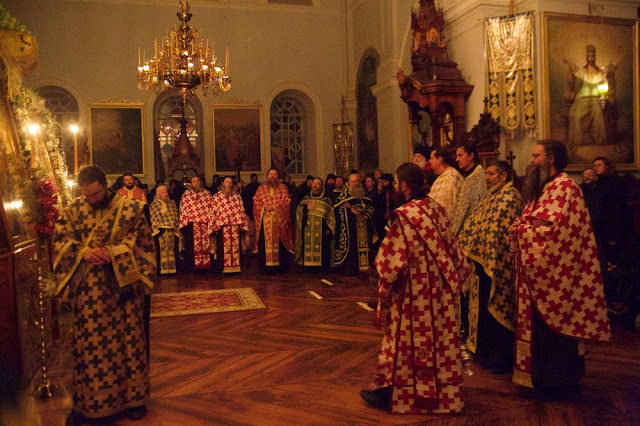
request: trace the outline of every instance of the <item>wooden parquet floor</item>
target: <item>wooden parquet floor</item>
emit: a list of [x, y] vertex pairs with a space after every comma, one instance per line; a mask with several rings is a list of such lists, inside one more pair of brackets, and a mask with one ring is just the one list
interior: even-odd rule
[[[510, 375], [493, 375], [473, 364], [474, 375], [465, 378], [465, 412], [459, 416], [425, 415], [394, 415], [367, 407], [359, 396], [360, 389], [367, 388], [372, 380], [382, 333], [371, 326], [372, 314], [356, 303], [375, 300], [375, 282], [346, 283], [346, 278], [331, 272], [324, 277], [335, 283], [329, 292], [320, 275], [294, 269], [287, 275], [265, 276], [258, 273], [254, 259], [248, 259], [249, 264], [241, 274], [229, 277], [203, 274], [158, 279], [154, 293], [244, 287], [252, 287], [269, 309], [212, 314], [156, 318], [151, 319], [151, 397], [146, 418], [136, 422], [123, 418], [114, 420], [119, 425], [206, 425], [391, 424], [480, 425], [640, 425], [640, 333], [616, 328], [613, 342], [592, 345], [586, 359], [587, 372], [582, 382], [582, 395], [575, 400], [563, 402], [545, 402], [533, 391], [512, 384]], [[70, 389], [72, 365], [70, 351], [62, 347], [50, 368], [50, 377], [59, 389], [52, 400], [32, 404], [43, 425], [62, 425], [71, 405]], [[312, 296], [309, 291], [326, 294], [321, 301]]]

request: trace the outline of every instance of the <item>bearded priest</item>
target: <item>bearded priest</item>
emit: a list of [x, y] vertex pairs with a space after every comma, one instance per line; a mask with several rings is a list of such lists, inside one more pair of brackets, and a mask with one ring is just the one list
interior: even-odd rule
[[331, 239], [335, 229], [335, 216], [331, 199], [325, 195], [322, 178], [316, 177], [312, 183], [310, 194], [305, 196], [297, 207], [296, 216], [295, 253], [294, 260], [301, 265], [311, 267], [319, 267], [325, 270], [330, 266], [331, 256]]
[[522, 214], [509, 229], [515, 255], [517, 301], [516, 334], [516, 349], [513, 381], [523, 386], [535, 388], [551, 399], [574, 397], [579, 393], [579, 382], [585, 371], [584, 357], [586, 341], [610, 341], [610, 326], [604, 294], [603, 283], [591, 221], [581, 189], [564, 170], [568, 162], [568, 154], [565, 145], [556, 139], [539, 140], [533, 151], [530, 162], [532, 169], [524, 182], [523, 195], [526, 204]]
[[275, 272], [283, 273], [289, 270], [289, 253], [293, 253], [294, 248], [293, 237], [293, 229], [291, 219], [290, 207], [291, 199], [287, 187], [279, 181], [278, 171], [272, 167], [267, 173], [267, 181], [259, 187], [253, 199], [253, 208], [257, 246], [256, 250], [259, 255], [260, 263], [266, 272], [271, 273]]
[[422, 170], [415, 163], [403, 163], [396, 171], [395, 184], [397, 191], [405, 198], [405, 203], [395, 210], [395, 217], [375, 259], [375, 265], [380, 277], [378, 290], [379, 298], [375, 324], [380, 328], [382, 311], [388, 311], [387, 326], [378, 360], [377, 374], [374, 381], [376, 390], [361, 390], [361, 396], [369, 406], [397, 413], [459, 413], [463, 408], [462, 381], [459, 324], [456, 318], [457, 304], [463, 283], [472, 271], [457, 241], [445, 209], [426, 195], [427, 191]]
[[227, 176], [223, 178], [219, 191], [213, 196], [210, 222], [210, 233], [214, 234], [212, 240], [212, 245], [217, 262], [222, 264], [222, 273], [236, 273], [241, 271], [241, 255], [242, 251], [241, 238], [241, 234], [248, 232], [248, 219], [244, 209], [241, 196], [234, 190], [232, 178]]
[[203, 270], [211, 268], [211, 261], [210, 242], [209, 238], [212, 201], [212, 196], [210, 192], [204, 188], [203, 180], [197, 176], [191, 177], [191, 187], [182, 196], [179, 209], [180, 219], [179, 227], [184, 237], [185, 259], [186, 266], [190, 269]]
[[469, 310], [468, 314], [469, 330], [466, 345], [476, 356], [476, 360], [494, 374], [510, 373], [513, 371], [516, 301], [513, 266], [513, 258], [510, 248], [509, 228], [515, 219], [520, 216], [524, 204], [521, 195], [513, 185], [513, 172], [511, 166], [506, 161], [495, 161], [488, 165], [485, 171], [488, 194], [471, 212], [464, 224], [458, 238], [464, 252], [474, 266], [475, 272], [469, 281]]

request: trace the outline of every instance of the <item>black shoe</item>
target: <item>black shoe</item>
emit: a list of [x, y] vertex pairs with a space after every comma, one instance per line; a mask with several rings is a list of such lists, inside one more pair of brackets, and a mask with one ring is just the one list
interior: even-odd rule
[[86, 423], [86, 418], [82, 415], [81, 414], [74, 411], [71, 411], [69, 415], [66, 418], [65, 422], [65, 426], [80, 426], [85, 423]]
[[127, 412], [127, 417], [131, 420], [140, 420], [146, 416], [147, 412], [146, 405], [141, 405], [143, 406], [132, 408], [130, 408]]
[[362, 398], [370, 407], [383, 410], [390, 411], [391, 409], [391, 403], [392, 387], [388, 386], [383, 388], [380, 388], [374, 391], [365, 390], [361, 390], [360, 395]]

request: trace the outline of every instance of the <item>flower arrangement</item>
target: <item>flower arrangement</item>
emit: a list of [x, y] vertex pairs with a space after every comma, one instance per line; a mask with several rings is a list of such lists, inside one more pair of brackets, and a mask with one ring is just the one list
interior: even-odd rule
[[56, 286], [55, 278], [52, 271], [52, 239], [57, 219], [61, 216], [61, 211], [57, 208], [58, 198], [58, 190], [50, 179], [44, 179], [34, 178], [33, 183], [35, 198], [35, 202], [32, 207], [33, 217], [33, 226], [37, 239], [37, 257], [40, 263], [39, 267], [40, 283], [40, 287], [44, 295], [50, 296], [54, 294]]
[[[11, 101], [22, 154], [32, 185], [26, 185], [22, 195], [22, 200], [28, 207], [25, 212], [28, 223], [32, 224], [36, 239], [36, 258], [39, 264], [38, 268], [40, 290], [47, 296], [53, 295], [56, 285], [52, 270], [52, 239], [57, 219], [61, 216], [60, 194], [65, 201], [70, 199], [69, 189], [62, 184], [62, 191], [56, 186], [55, 181], [62, 182], [66, 181], [67, 169], [63, 151], [60, 140], [55, 131], [57, 124], [51, 113], [46, 107], [44, 99], [30, 89], [22, 88], [19, 95], [15, 97]], [[48, 155], [48, 161], [34, 157], [33, 147], [44, 142]], [[34, 135], [29, 135], [28, 128], [33, 123], [39, 123], [38, 139], [34, 141]]]
[[57, 188], [50, 179], [41, 180], [37, 178], [34, 183], [37, 203], [36, 204], [34, 214], [34, 227], [36, 234], [40, 237], [49, 238], [53, 236], [56, 221], [60, 217], [61, 213], [56, 206], [58, 202]]
[[[53, 171], [58, 182], [66, 182], [68, 172], [61, 140], [57, 135], [55, 129], [60, 126], [45, 105], [45, 100], [34, 91], [23, 87], [19, 95], [14, 98], [11, 102], [22, 151], [27, 167], [31, 164], [31, 156], [36, 155], [31, 150], [29, 141], [33, 138], [28, 132], [29, 124], [36, 122], [40, 125], [40, 136], [44, 142], [47, 150]], [[42, 179], [54, 178], [43, 162], [36, 162], [35, 176]], [[71, 194], [66, 185], [62, 185], [58, 190], [63, 200], [71, 200]]]

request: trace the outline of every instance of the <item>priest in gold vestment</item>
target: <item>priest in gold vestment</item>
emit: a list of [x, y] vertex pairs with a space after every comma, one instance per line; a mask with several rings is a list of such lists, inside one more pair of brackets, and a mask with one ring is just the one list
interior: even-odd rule
[[78, 183], [82, 196], [71, 202], [56, 225], [54, 241], [54, 265], [58, 295], [66, 290], [73, 308], [73, 355], [75, 362], [72, 385], [72, 410], [66, 424], [80, 424], [90, 419], [99, 419], [125, 411], [131, 419], [141, 419], [147, 411], [145, 405], [149, 395], [149, 384], [147, 346], [143, 315], [144, 295], [150, 291], [155, 270], [155, 247], [144, 212], [144, 203], [112, 192], [107, 187], [106, 174], [96, 166], [87, 166], [78, 173]]
[[276, 272], [283, 273], [287, 271], [289, 266], [289, 253], [293, 253], [294, 248], [292, 223], [290, 209], [291, 199], [286, 185], [279, 182], [277, 170], [272, 168], [267, 172], [267, 181], [259, 187], [253, 198], [253, 208], [255, 224], [255, 231], [257, 246], [255, 250], [259, 253], [260, 263], [266, 272]]
[[152, 231], [153, 236], [157, 243], [158, 259], [158, 269], [160, 274], [167, 274], [176, 273], [176, 239], [182, 243], [182, 235], [179, 230], [179, 220], [178, 209], [175, 201], [170, 199], [167, 187], [165, 185], [161, 185], [156, 188], [156, 193], [155, 198], [150, 205], [150, 211]]

